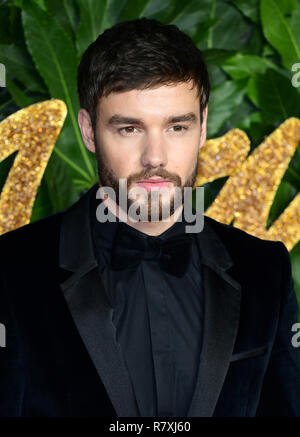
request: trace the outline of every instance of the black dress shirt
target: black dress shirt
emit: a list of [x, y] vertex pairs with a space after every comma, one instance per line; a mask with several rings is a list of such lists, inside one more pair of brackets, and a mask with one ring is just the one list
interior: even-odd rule
[[[204, 308], [204, 295], [201, 276], [200, 253], [196, 238], [193, 239], [191, 261], [184, 276], [179, 278], [169, 274], [162, 270], [156, 259], [143, 259], [139, 265], [119, 271], [114, 271], [110, 265], [111, 250], [115, 234], [120, 221], [116, 216], [116, 222], [99, 223], [96, 218], [96, 210], [92, 209], [92, 219], [93, 239], [98, 260], [99, 270], [107, 295], [108, 301], [113, 309], [112, 321], [116, 330], [116, 338], [121, 347], [132, 383], [141, 417], [186, 417], [195, 387], [202, 343], [202, 331]], [[185, 232], [184, 227], [186, 223], [182, 213], [182, 221], [178, 221], [158, 237], [162, 239]], [[122, 222], [132, 233], [132, 238], [147, 238], [147, 235]]]

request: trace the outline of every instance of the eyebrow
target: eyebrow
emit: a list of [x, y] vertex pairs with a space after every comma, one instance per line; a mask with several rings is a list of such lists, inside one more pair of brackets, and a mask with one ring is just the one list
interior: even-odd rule
[[[124, 124], [138, 124], [143, 125], [145, 124], [143, 119], [141, 119], [130, 117], [123, 116], [119, 114], [115, 114], [108, 120], [107, 124], [108, 126]], [[198, 118], [197, 117], [195, 113], [191, 112], [188, 113], [179, 115], [174, 115], [170, 116], [167, 120], [167, 123], [190, 122], [196, 122]]]

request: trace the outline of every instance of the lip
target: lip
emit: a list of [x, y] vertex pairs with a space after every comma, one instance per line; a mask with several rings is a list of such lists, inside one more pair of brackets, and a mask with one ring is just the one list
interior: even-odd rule
[[138, 181], [137, 184], [138, 185], [143, 188], [144, 188], [148, 191], [155, 190], [159, 190], [162, 188], [169, 187], [167, 186], [171, 183], [170, 182], [169, 180], [159, 179], [147, 179], [149, 180]]
[[159, 178], [152, 178], [145, 180], [141, 180], [136, 183], [158, 183], [169, 182], [171, 181]]

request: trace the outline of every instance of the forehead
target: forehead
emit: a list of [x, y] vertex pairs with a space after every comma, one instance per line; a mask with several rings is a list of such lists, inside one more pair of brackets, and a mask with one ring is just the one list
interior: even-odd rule
[[118, 113], [126, 111], [126, 114], [135, 115], [137, 114], [146, 116], [151, 115], [163, 116], [170, 113], [174, 113], [177, 109], [181, 112], [196, 111], [199, 106], [199, 98], [197, 94], [197, 87], [193, 86], [193, 82], [181, 82], [170, 85], [158, 85], [154, 87], [145, 89], [135, 89], [127, 91], [112, 93], [106, 97], [102, 97], [98, 103], [97, 112], [110, 117], [114, 113]]

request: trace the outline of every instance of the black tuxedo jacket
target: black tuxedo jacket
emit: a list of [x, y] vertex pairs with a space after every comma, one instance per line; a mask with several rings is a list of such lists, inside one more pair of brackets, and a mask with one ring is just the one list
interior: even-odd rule
[[[0, 322], [6, 327], [6, 347], [0, 347], [0, 416], [139, 416], [138, 408], [120, 346], [116, 341], [111, 310], [106, 299], [91, 239], [89, 203], [99, 186], [95, 185], [71, 207], [50, 216], [0, 236]], [[300, 416], [300, 349], [292, 346], [292, 326], [297, 320], [297, 307], [288, 252], [282, 243], [260, 240], [240, 230], [205, 217], [204, 230], [197, 234], [202, 252], [202, 266], [205, 296], [205, 309], [203, 343], [198, 369], [198, 376], [190, 406], [188, 416], [249, 416], [272, 415]]]

